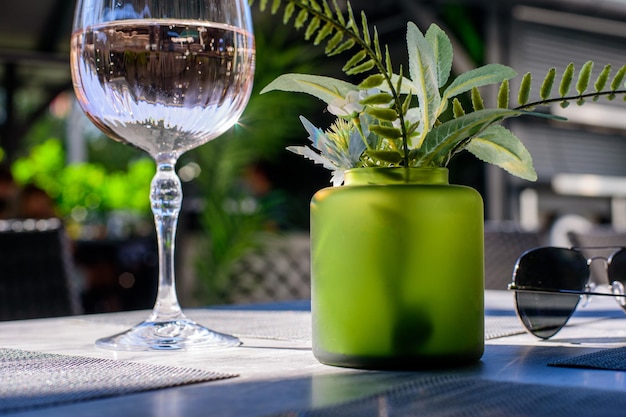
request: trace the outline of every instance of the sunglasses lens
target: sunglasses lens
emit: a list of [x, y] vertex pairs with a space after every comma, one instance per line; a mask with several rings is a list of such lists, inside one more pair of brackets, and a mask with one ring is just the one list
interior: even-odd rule
[[[582, 291], [590, 274], [586, 259], [579, 253], [573, 250], [562, 248], [546, 247], [529, 251], [522, 255], [518, 261], [514, 275], [514, 283], [520, 287], [533, 287], [539, 290], [567, 290]], [[519, 316], [524, 325], [530, 332], [538, 337], [546, 339], [557, 333], [567, 322], [575, 310], [580, 299], [580, 295], [570, 294], [554, 294], [538, 292], [516, 292], [515, 297]]]

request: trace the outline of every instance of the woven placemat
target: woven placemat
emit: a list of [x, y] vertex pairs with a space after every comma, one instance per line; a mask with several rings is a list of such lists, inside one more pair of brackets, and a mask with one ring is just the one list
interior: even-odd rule
[[519, 319], [514, 316], [485, 316], [485, 340], [488, 340], [525, 333], [525, 331]]
[[338, 405], [306, 410], [293, 410], [273, 415], [275, 417], [368, 417], [393, 416], [448, 417], [483, 417], [487, 416], [528, 417], [573, 417], [584, 416], [623, 417], [626, 409], [626, 397], [615, 392], [602, 390], [485, 380], [479, 378], [448, 375], [423, 377], [382, 393]]
[[549, 366], [583, 368], [626, 371], [626, 347], [605, 349], [591, 353], [571, 357], [562, 359], [548, 363]]
[[[212, 314], [212, 318], [207, 320], [208, 324], [232, 333], [238, 336], [282, 340], [311, 342], [312, 338], [311, 329], [311, 317], [309, 312], [261, 312], [231, 311], [227, 314]], [[514, 316], [485, 316], [485, 340], [526, 333], [518, 318]]]
[[34, 408], [126, 394], [228, 378], [237, 376], [195, 369], [145, 364], [125, 361], [52, 354], [0, 348], [0, 414]]
[[[290, 341], [311, 342], [312, 338], [311, 323], [311, 313], [307, 311], [267, 311], [203, 309], [194, 309], [187, 312], [190, 318], [214, 330], [240, 337], [244, 337]], [[485, 316], [485, 340], [525, 333], [524, 329], [516, 316]], [[146, 317], [146, 312], [125, 313], [125, 319], [116, 322], [120, 324], [124, 324], [130, 327]], [[111, 322], [113, 315], [110, 314], [106, 316], [94, 315], [83, 316], [83, 320], [96, 323]]]

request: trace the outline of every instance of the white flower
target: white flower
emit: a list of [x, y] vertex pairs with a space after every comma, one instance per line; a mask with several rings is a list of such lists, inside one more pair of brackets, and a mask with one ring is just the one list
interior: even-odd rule
[[350, 91], [345, 98], [339, 98], [332, 101], [328, 106], [328, 111], [335, 116], [350, 118], [355, 117], [364, 110], [364, 105], [359, 103], [371, 95], [377, 94], [381, 91], [375, 87], [375, 89]]
[[364, 106], [359, 103], [360, 99], [358, 91], [350, 91], [345, 98], [338, 98], [336, 99], [328, 105], [328, 111], [332, 114], [339, 117], [352, 117], [357, 114], [364, 110]]

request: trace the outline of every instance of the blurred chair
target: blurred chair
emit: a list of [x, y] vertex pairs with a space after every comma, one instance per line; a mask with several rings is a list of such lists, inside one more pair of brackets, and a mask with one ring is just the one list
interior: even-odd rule
[[228, 302], [233, 303], [248, 303], [305, 299], [310, 299], [310, 248], [309, 235], [305, 233], [294, 233], [269, 240], [261, 248], [251, 251], [237, 262], [229, 275]]
[[[578, 231], [572, 231], [567, 233], [571, 246], [587, 248], [593, 248], [623, 246], [626, 247], [626, 230], [620, 229], [616, 229], [609, 225], [595, 225], [584, 232]], [[598, 284], [606, 283], [606, 274], [603, 262], [592, 262], [590, 269], [591, 269], [592, 281]], [[609, 256], [613, 249], [603, 251], [600, 249], [589, 249], [582, 252], [588, 257], [599, 256]]]
[[520, 255], [527, 250], [543, 245], [543, 240], [539, 232], [522, 230], [516, 224], [507, 222], [485, 222], [485, 288], [504, 290], [511, 281], [514, 266]]
[[610, 226], [604, 226], [596, 225], [583, 232], [577, 231], [568, 232], [567, 234], [572, 246], [583, 247], [621, 246], [626, 246], [626, 230], [622, 230], [616, 229]]
[[13, 220], [0, 220], [0, 320], [13, 320], [81, 314], [81, 307], [79, 291], [73, 272], [69, 242], [61, 221], [57, 219], [47, 219], [37, 220], [33, 219]]

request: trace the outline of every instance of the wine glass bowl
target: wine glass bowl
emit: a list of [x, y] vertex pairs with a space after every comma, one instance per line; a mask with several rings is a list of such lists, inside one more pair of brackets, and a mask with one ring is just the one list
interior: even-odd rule
[[216, 138], [235, 124], [245, 108], [252, 89], [255, 51], [250, 12], [246, 0], [181, 0], [166, 2], [155, 0], [79, 0], [76, 7], [71, 45], [71, 66], [74, 89], [80, 106], [92, 122], [112, 139], [134, 146], [146, 152], [156, 161], [157, 169], [151, 184], [150, 198], [156, 226], [159, 255], [159, 282], [156, 303], [149, 318], [126, 332], [96, 341], [99, 346], [125, 350], [184, 349], [209, 346], [232, 346], [240, 343], [237, 338], [212, 331], [185, 317], [176, 297], [174, 270], [174, 251], [177, 220], [182, 201], [182, 188], [174, 167], [181, 154]]

